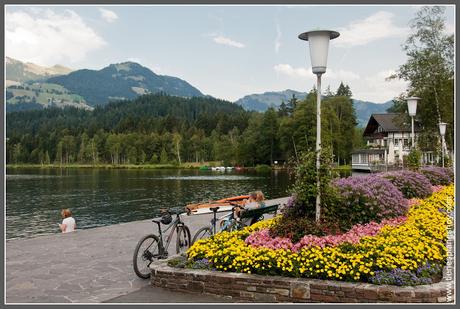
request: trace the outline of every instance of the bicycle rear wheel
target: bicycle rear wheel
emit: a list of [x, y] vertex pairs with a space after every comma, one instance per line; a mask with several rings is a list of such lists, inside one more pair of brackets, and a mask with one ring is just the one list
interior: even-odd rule
[[179, 254], [185, 253], [188, 248], [190, 247], [191, 243], [191, 236], [190, 231], [188, 227], [184, 225], [177, 227], [176, 249], [176, 253]]
[[143, 237], [138, 243], [135, 249], [133, 259], [133, 265], [134, 271], [139, 278], [145, 279], [149, 279], [151, 271], [149, 267], [152, 262], [159, 257], [159, 238], [155, 235], [151, 234]]
[[212, 231], [210, 227], [204, 227], [200, 229], [199, 229], [194, 236], [193, 241], [192, 239], [192, 244], [194, 244], [197, 240], [204, 239], [208, 238], [212, 236]]

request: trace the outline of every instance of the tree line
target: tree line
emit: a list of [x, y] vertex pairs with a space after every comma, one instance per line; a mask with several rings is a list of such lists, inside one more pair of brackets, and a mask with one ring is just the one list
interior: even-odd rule
[[[276, 161], [284, 162], [299, 155], [303, 151], [314, 151], [316, 134], [316, 92], [314, 88], [303, 101], [294, 96], [287, 102], [283, 102], [278, 109], [272, 108], [263, 113], [246, 111], [241, 107], [230, 102], [206, 97], [183, 98], [161, 94], [145, 95], [131, 101], [115, 102], [90, 111], [67, 107], [63, 109], [51, 107], [41, 110], [7, 113], [7, 164], [31, 163], [36, 164], [146, 164], [221, 161], [225, 164], [248, 166], [260, 164], [272, 164]], [[329, 92], [325, 94], [322, 103], [322, 145], [331, 147], [336, 163], [349, 164], [352, 149], [362, 145], [361, 131], [356, 128], [356, 118], [349, 87], [341, 84], [336, 93]]]

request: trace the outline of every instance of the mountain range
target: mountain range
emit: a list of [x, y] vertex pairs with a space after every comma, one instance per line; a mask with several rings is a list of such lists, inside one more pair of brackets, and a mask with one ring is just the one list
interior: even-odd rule
[[[286, 103], [291, 99], [293, 95], [300, 100], [305, 98], [307, 94], [306, 92], [301, 92], [289, 89], [276, 92], [271, 91], [259, 94], [253, 94], [245, 96], [234, 102], [240, 105], [247, 110], [250, 110], [262, 112], [266, 111], [270, 107], [278, 108], [282, 102]], [[354, 99], [353, 100], [353, 104], [355, 109], [358, 126], [362, 127], [366, 126], [367, 123], [371, 114], [376, 113], [385, 113], [393, 104], [392, 99], [384, 103], [376, 103]]]
[[50, 77], [58, 75], [64, 75], [69, 73], [74, 70], [61, 65], [55, 65], [51, 67], [47, 67], [38, 65], [30, 62], [22, 62], [18, 60], [14, 59], [10, 57], [6, 57], [5, 65], [6, 73], [6, 86], [15, 85], [26, 82], [31, 81], [37, 81], [44, 80]]
[[[100, 70], [81, 69], [75, 70], [59, 65], [44, 67], [29, 62], [25, 63], [6, 56], [6, 84], [7, 112], [31, 109], [39, 109], [50, 106], [56, 106], [60, 107], [71, 106], [90, 110], [99, 105], [104, 105], [111, 101], [130, 100], [144, 94], [161, 92], [170, 95], [182, 97], [201, 97], [205, 96], [200, 90], [180, 78], [157, 74], [146, 67], [134, 62], [126, 62], [108, 65]], [[250, 94], [233, 102], [247, 110], [263, 112], [270, 107], [278, 107], [283, 101], [288, 102], [294, 94], [299, 100], [305, 98], [306, 93], [289, 89], [282, 91], [272, 91], [259, 94]], [[381, 104], [353, 99], [354, 105], [359, 126], [365, 126], [371, 113], [384, 113], [392, 104], [392, 100]]]

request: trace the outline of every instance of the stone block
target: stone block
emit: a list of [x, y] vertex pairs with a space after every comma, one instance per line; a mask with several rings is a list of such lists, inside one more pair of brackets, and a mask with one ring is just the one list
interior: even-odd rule
[[266, 291], [267, 293], [276, 294], [283, 296], [288, 296], [289, 294], [289, 289], [272, 288], [266, 288]]
[[254, 300], [258, 302], [272, 302], [272, 303], [276, 302], [276, 298], [275, 295], [271, 294], [259, 293], [254, 293]]
[[364, 292], [364, 298], [371, 300], [376, 300], [378, 299], [378, 295], [377, 290], [373, 289], [365, 289]]
[[340, 290], [340, 286], [336, 285], [329, 285], [328, 288], [329, 289], [327, 290], [336, 291]]
[[300, 283], [301, 284], [292, 284], [291, 287], [290, 291], [290, 295], [292, 298], [301, 299], [309, 299], [310, 297], [310, 287], [309, 285]]
[[204, 291], [204, 283], [200, 281], [192, 281], [187, 284], [187, 288], [189, 291], [196, 292], [200, 292], [200, 293]]
[[442, 296], [441, 290], [437, 289], [431, 289], [430, 292], [430, 296], [433, 297], [438, 297]]
[[410, 289], [403, 288], [395, 290], [395, 296], [398, 298], [407, 298], [407, 297], [411, 298], [415, 296], [413, 289]]
[[240, 291], [239, 293], [239, 297], [247, 299], [252, 299], [250, 300], [254, 299], [254, 293], [252, 292]]
[[447, 297], [445, 296], [440, 296], [442, 297], [438, 297], [437, 300], [438, 303], [446, 303], [447, 301]]
[[249, 291], [253, 292], [257, 290], [256, 286], [249, 286], [245, 289], [248, 291]]

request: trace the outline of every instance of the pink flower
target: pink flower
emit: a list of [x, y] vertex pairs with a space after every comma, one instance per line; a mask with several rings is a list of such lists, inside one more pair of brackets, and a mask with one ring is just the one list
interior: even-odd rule
[[272, 249], [289, 249], [296, 252], [303, 248], [318, 246], [322, 248], [327, 247], [334, 247], [346, 242], [353, 244], [359, 243], [360, 239], [367, 236], [373, 236], [379, 233], [384, 226], [398, 226], [406, 221], [407, 217], [403, 216], [391, 219], [386, 219], [379, 223], [371, 222], [363, 225], [359, 224], [355, 225], [347, 232], [343, 234], [337, 235], [318, 236], [312, 235], [306, 235], [298, 242], [294, 244], [289, 238], [278, 237], [272, 238], [269, 233], [269, 229], [264, 229], [253, 233], [245, 239], [246, 244], [256, 247], [264, 247]]

